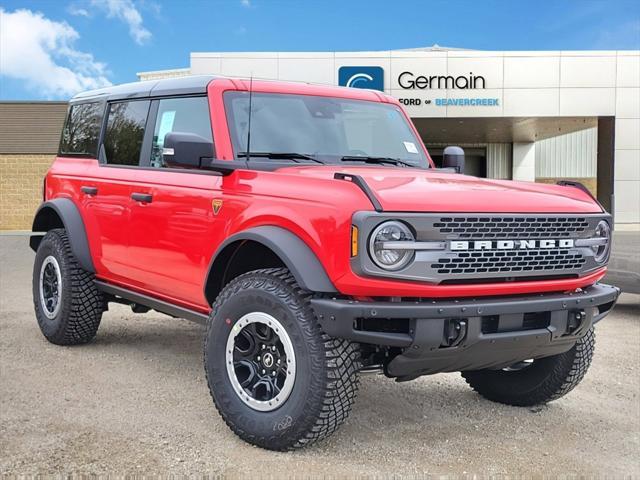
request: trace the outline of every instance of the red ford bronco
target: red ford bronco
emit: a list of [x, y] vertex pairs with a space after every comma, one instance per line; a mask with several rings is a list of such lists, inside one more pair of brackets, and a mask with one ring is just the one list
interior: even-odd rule
[[459, 371], [474, 390], [492, 401], [521, 406], [545, 403], [565, 395], [583, 379], [594, 351], [594, 325], [611, 311], [620, 290], [598, 283], [605, 273], [610, 249], [611, 217], [580, 184], [549, 185], [482, 179], [463, 175], [463, 150], [449, 147], [442, 168], [436, 168], [409, 118], [395, 99], [375, 91], [289, 83], [205, 77], [188, 77], [123, 85], [81, 94], [71, 99], [58, 156], [45, 178], [43, 202], [35, 216], [30, 246], [36, 251], [32, 293], [38, 324], [48, 341], [62, 346], [92, 341], [110, 302], [125, 303], [135, 312], [157, 311], [207, 324], [203, 362], [212, 399], [228, 426], [244, 440], [267, 449], [286, 450], [308, 445], [331, 434], [346, 418], [357, 393], [359, 371], [379, 370], [400, 382], [430, 374]]

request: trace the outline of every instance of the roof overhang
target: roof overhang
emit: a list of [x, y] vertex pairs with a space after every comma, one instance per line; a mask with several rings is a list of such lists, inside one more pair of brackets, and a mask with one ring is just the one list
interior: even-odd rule
[[426, 143], [495, 143], [532, 142], [590, 128], [596, 127], [598, 117], [483, 117], [479, 118], [411, 118]]

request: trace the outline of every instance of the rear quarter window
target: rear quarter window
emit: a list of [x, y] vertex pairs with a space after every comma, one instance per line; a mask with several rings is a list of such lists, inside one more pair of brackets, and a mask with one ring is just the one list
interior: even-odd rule
[[59, 151], [59, 155], [75, 155], [96, 158], [98, 143], [104, 112], [104, 104], [99, 102], [90, 102], [92, 103], [73, 104], [69, 106], [65, 122], [62, 133]]

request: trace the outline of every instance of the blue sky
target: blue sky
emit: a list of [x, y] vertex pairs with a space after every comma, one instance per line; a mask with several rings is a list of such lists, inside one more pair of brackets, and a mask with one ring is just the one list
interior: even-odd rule
[[354, 1], [230, 0], [209, 1], [109, 0], [58, 0], [22, 1], [0, 0], [0, 99], [66, 99], [77, 91], [108, 84], [135, 81], [137, 71], [187, 67], [191, 51], [321, 51], [382, 50], [438, 45], [487, 50], [595, 50], [640, 49], [640, 0], [597, 1], [547, 0]]

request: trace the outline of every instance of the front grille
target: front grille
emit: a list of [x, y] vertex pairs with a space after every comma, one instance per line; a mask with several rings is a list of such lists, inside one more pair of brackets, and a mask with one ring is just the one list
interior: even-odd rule
[[477, 240], [499, 238], [517, 238], [521, 239], [536, 238], [563, 238], [575, 236], [579, 236], [588, 228], [589, 223], [585, 217], [486, 217], [442, 217], [433, 225], [442, 234], [449, 238], [472, 238]]
[[501, 273], [544, 271], [560, 272], [582, 268], [586, 260], [580, 253], [564, 249], [560, 250], [532, 249], [533, 250], [509, 251], [487, 251], [458, 253], [454, 258], [440, 258], [430, 266], [439, 274], [445, 275], [452, 274]]
[[[370, 233], [385, 220], [401, 220], [412, 227], [417, 242], [440, 242], [444, 248], [440, 250], [430, 249], [416, 250], [414, 260], [404, 268], [396, 271], [383, 271], [375, 265], [369, 255], [360, 255], [351, 261], [355, 272], [365, 275], [449, 285], [462, 284], [530, 281], [580, 277], [601, 267], [595, 260], [592, 249], [580, 241], [594, 237], [598, 222], [608, 217], [604, 214], [536, 213], [507, 213], [503, 214], [478, 212], [458, 213], [412, 213], [400, 214], [393, 212], [384, 213], [359, 212], [354, 217], [354, 223], [360, 227], [363, 242], [368, 241]], [[513, 242], [511, 248], [500, 241]], [[573, 246], [569, 247], [570, 243], [561, 240], [573, 240]]]

